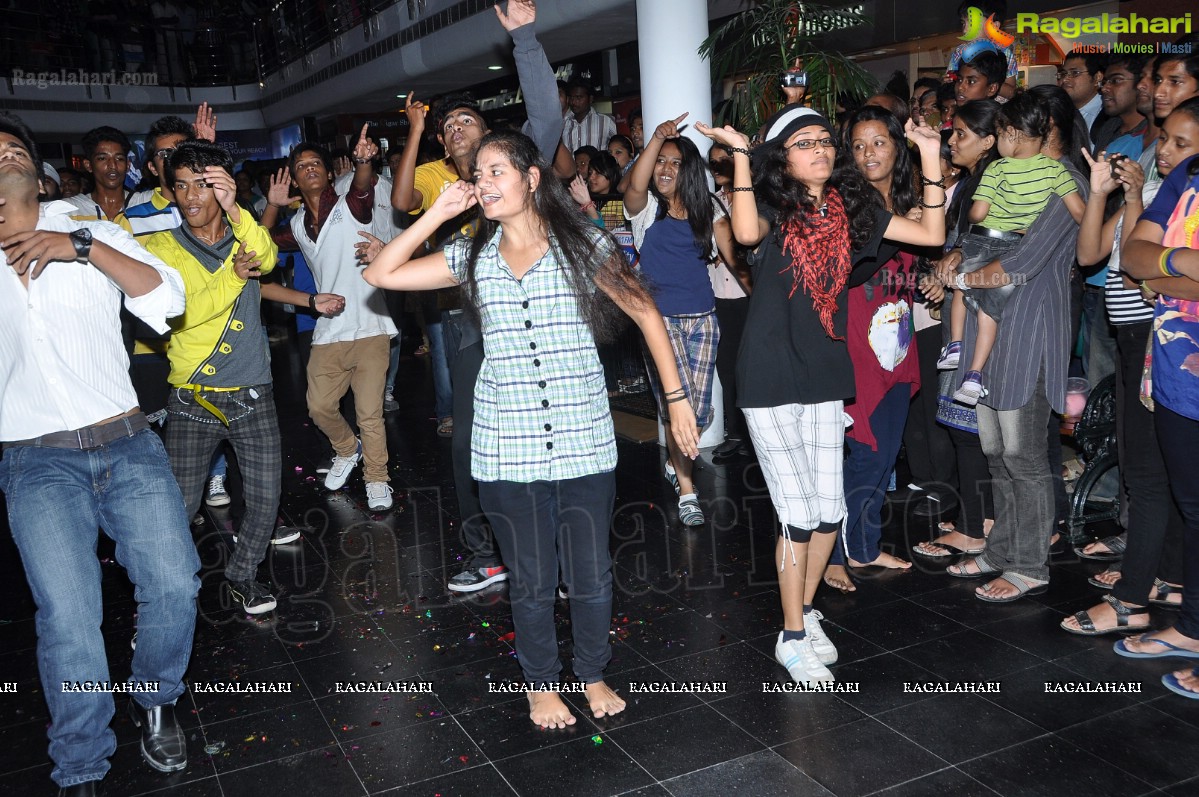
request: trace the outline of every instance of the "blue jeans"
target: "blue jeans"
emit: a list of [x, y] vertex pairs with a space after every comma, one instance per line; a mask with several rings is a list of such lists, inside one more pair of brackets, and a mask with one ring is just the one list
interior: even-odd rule
[[830, 556], [829, 564], [844, 565], [846, 555], [859, 563], [869, 563], [878, 558], [881, 552], [879, 546], [882, 529], [882, 509], [885, 498], [885, 490], [895, 466], [901, 444], [910, 402], [911, 383], [894, 384], [870, 415], [870, 427], [876, 439], [877, 450], [846, 436], [849, 455], [844, 464], [844, 483], [847, 517], [842, 539], [844, 547], [836, 545]]
[[436, 323], [429, 323], [426, 327], [426, 332], [429, 342], [429, 359], [432, 367], [435, 392], [435, 409], [436, 417], [440, 420], [453, 415], [451, 382], [442, 321]]
[[161, 441], [152, 430], [144, 430], [91, 451], [25, 446], [7, 448], [0, 463], [0, 489], [6, 494], [9, 522], [36, 605], [37, 656], [40, 678], [51, 717], [49, 754], [55, 765], [50, 776], [62, 787], [104, 778], [117, 743], [110, 725], [115, 709], [111, 692], [64, 693], [62, 682], [111, 680], [101, 627], [103, 612], [100, 564], [96, 555], [98, 526], [116, 542], [116, 557], [134, 584], [138, 611], [138, 641], [129, 682], [159, 684], [157, 691], [139, 693], [136, 700], [146, 708], [173, 703], [185, 690], [183, 679], [192, 650], [200, 563], [191, 537], [184, 504]]

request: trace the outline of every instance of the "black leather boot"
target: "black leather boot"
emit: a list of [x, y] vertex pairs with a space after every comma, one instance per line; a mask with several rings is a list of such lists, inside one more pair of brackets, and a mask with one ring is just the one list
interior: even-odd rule
[[159, 771], [172, 772], [186, 768], [186, 739], [175, 715], [175, 706], [168, 704], [158, 706], [148, 710], [141, 707], [136, 701], [131, 699], [129, 705], [129, 715], [135, 726], [142, 730], [141, 749], [143, 757], [150, 766]]

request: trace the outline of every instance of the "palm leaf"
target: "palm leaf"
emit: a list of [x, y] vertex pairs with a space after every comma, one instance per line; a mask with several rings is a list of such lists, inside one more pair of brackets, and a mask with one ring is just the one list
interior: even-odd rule
[[857, 99], [863, 99], [877, 90], [877, 81], [860, 65], [838, 53], [821, 50], [817, 44], [822, 33], [852, 25], [867, 23], [868, 19], [859, 13], [815, 3], [792, 0], [763, 0], [753, 7], [737, 15], [713, 32], [701, 45], [699, 54], [711, 62], [716, 81], [743, 76], [727, 103], [723, 104], [717, 120], [745, 130], [756, 130], [782, 99], [777, 84], [778, 75], [800, 58], [809, 77], [808, 95], [813, 105], [833, 119], [838, 94], [844, 92]]

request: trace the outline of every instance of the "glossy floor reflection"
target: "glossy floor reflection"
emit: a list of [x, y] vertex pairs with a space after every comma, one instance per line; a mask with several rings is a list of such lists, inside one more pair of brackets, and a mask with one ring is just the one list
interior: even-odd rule
[[[821, 593], [816, 600], [842, 656], [835, 670], [839, 682], [859, 684], [857, 693], [786, 695], [763, 690], [788, 678], [771, 656], [780, 621], [773, 549], [775, 522], [758, 468], [747, 461], [719, 467], [702, 457], [697, 478], [709, 524], [694, 530], [679, 526], [656, 446], [620, 443], [618, 509], [611, 543], [617, 564], [610, 678], [630, 703], [624, 714], [590, 719], [580, 695], [569, 696], [579, 721], [567, 731], [539, 731], [528, 722], [524, 697], [490, 691], [488, 685], [519, 679], [503, 585], [463, 598], [452, 598], [443, 585], [462, 565], [447, 440], [436, 437], [425, 360], [404, 359], [397, 394], [402, 409], [387, 418], [397, 508], [381, 515], [366, 511], [360, 470], [337, 494], [324, 492], [317, 468], [327, 466], [328, 448], [306, 417], [297, 362], [285, 343], [274, 352], [286, 464], [283, 521], [308, 527], [301, 543], [274, 548], [261, 573], [277, 586], [278, 611], [250, 620], [223, 604], [218, 586], [233, 514], [213, 512], [195, 533], [204, 564], [201, 610], [188, 682], [284, 685], [291, 691], [238, 696], [191, 691], [180, 703], [190, 745], [187, 771], [165, 776], [141, 763], [136, 734], [118, 698], [116, 755], [103, 794], [187, 796], [394, 795], [919, 795], [1199, 795], [1199, 704], [1166, 693], [1158, 678], [1183, 660], [1129, 661], [1111, 653], [1112, 637], [1087, 639], [1058, 631], [1060, 618], [1094, 603], [1100, 595], [1085, 579], [1103, 566], [1066, 558], [1056, 561], [1049, 593], [1007, 606], [986, 606], [972, 597], [975, 583], [946, 578], [937, 563], [920, 562], [909, 572], [859, 572], [856, 594]], [[17, 685], [0, 696], [0, 795], [54, 794], [46, 753], [46, 712], [36, 671], [33, 607], [7, 527], [0, 534], [0, 681]], [[105, 577], [105, 630], [114, 680], [128, 675], [134, 608], [131, 588], [106, 539], [100, 541]], [[429, 682], [432, 694], [339, 694], [338, 682]], [[998, 682], [998, 694], [944, 694], [905, 691], [904, 682]], [[887, 529], [888, 549], [902, 556], [931, 529], [905, 521], [896, 509]], [[1140, 694], [1046, 694], [1045, 683], [1140, 683]], [[720, 682], [722, 693], [631, 694], [629, 683]], [[568, 614], [559, 604], [561, 648], [569, 671]], [[1154, 625], [1169, 624], [1170, 612], [1154, 610]]]

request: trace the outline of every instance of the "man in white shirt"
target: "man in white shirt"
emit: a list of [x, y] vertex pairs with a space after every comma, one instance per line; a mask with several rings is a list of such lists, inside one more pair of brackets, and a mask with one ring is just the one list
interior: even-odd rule
[[581, 81], [573, 80], [567, 86], [567, 99], [571, 112], [564, 117], [563, 144], [572, 153], [581, 147], [587, 145], [593, 146], [600, 150], [606, 150], [609, 139], [617, 133], [615, 122], [611, 116], [596, 112], [592, 107], [592, 88]]
[[51, 719], [49, 751], [61, 795], [94, 795], [97, 782], [106, 775], [117, 741], [109, 726], [115, 711], [111, 688], [126, 689], [121, 673], [111, 682], [102, 633], [101, 570], [96, 556], [97, 526], [116, 542], [116, 556], [134, 583], [139, 615], [139, 637], [128, 680], [130, 719], [142, 730], [141, 753], [150, 766], [165, 773], [186, 767], [186, 743], [173, 709], [181, 694], [193, 638], [200, 563], [190, 535], [185, 508], [162, 445], [136, 404], [120, 330], [120, 304], [159, 331], [184, 309], [184, 291], [180, 276], [136, 244], [130, 235], [111, 223], [72, 221], [68, 203], [38, 203], [40, 160], [30, 132], [16, 116], [0, 115], [0, 413], [0, 488], [6, 495], [9, 524], [37, 606], [38, 668]]

